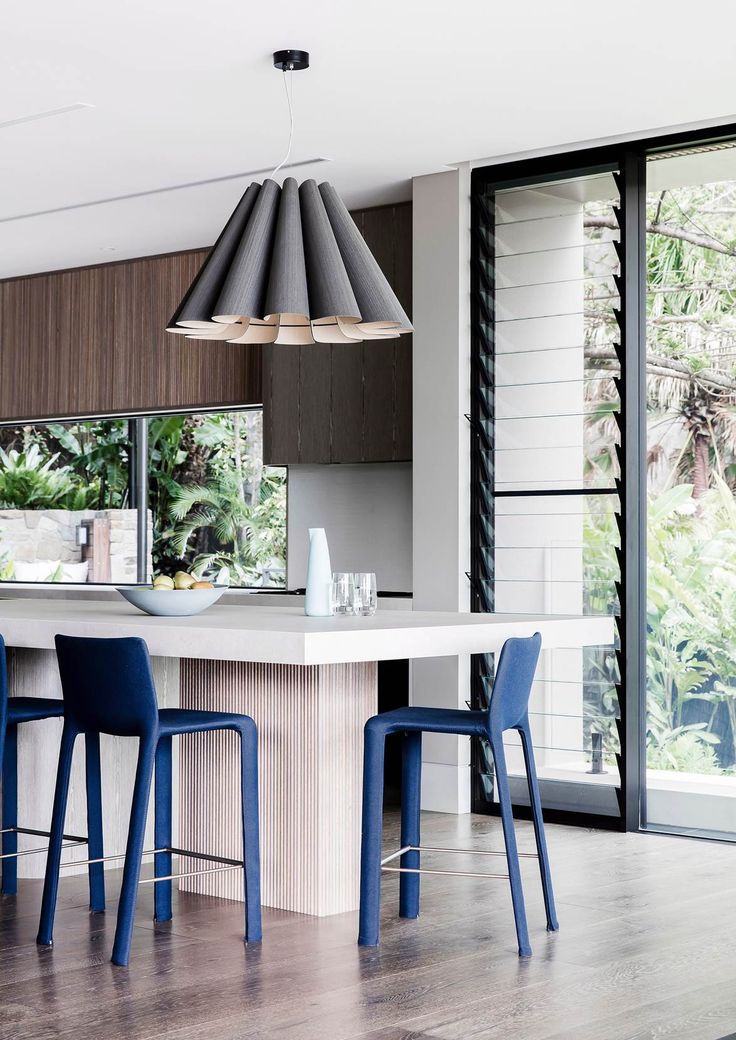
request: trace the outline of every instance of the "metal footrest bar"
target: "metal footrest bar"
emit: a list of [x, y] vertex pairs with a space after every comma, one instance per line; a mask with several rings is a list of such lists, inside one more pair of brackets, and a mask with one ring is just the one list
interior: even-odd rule
[[480, 878], [503, 879], [508, 879], [509, 875], [505, 873], [470, 872], [466, 871], [450, 871], [421, 868], [407, 868], [383, 866], [382, 871], [387, 872], [452, 876], [458, 876]]
[[[44, 837], [50, 837], [50, 832], [36, 829], [21, 827], [8, 827], [0, 829], [0, 834], [6, 834], [11, 833]], [[48, 852], [48, 845], [9, 853], [0, 854], [0, 861], [7, 859], [15, 858]], [[86, 844], [88, 840], [87, 837], [68, 835], [62, 835], [63, 841], [62, 848], [68, 848]]]
[[[500, 879], [509, 879], [508, 873], [473, 872], [467, 871], [452, 871], [423, 868], [396, 867], [386, 865], [410, 851], [423, 852], [450, 853], [467, 855], [506, 856], [505, 852], [493, 850], [466, 850], [454, 848], [419, 846], [405, 846], [383, 858], [381, 862], [381, 871], [387, 872], [414, 874], [422, 874]], [[518, 853], [519, 857], [534, 859], [538, 858], [536, 853]]]
[[200, 870], [158, 877], [140, 879], [139, 884], [155, 883], [178, 879], [199, 876], [224, 871], [239, 869], [243, 869], [243, 864], [238, 864], [237, 866], [233, 865], [207, 868]]
[[217, 856], [210, 854], [204, 854], [199, 852], [172, 847], [162, 851], [166, 851], [174, 855], [178, 855], [208, 861], [216, 862], [230, 865], [234, 867], [243, 867], [243, 861], [231, 858]]
[[[380, 861], [382, 867], [386, 864], [410, 851], [472, 855], [497, 856], [506, 856], [505, 851], [493, 850], [468, 850], [453, 848], [421, 846], [405, 846], [387, 856]], [[537, 853], [518, 852], [519, 858], [523, 858], [538, 859]]]
[[[188, 872], [157, 877], [140, 879], [139, 884], [154, 883], [237, 869], [244, 869], [243, 861], [226, 857], [222, 857], [174, 847], [165, 847], [148, 850], [143, 850], [142, 856], [150, 856], [163, 853], [197, 859], [207, 862], [213, 862], [221, 865]], [[125, 854], [115, 854], [92, 859], [71, 861], [60, 863], [60, 867], [76, 867], [100, 863], [125, 860]]]

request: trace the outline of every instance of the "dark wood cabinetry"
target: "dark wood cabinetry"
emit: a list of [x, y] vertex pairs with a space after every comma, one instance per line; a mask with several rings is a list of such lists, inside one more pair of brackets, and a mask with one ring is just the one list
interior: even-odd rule
[[0, 421], [192, 408], [214, 405], [240, 405], [261, 402], [261, 347], [192, 341], [165, 332], [165, 324], [199, 268], [208, 250], [198, 250], [1, 281], [0, 295]]
[[[385, 462], [411, 460], [411, 377], [412, 335], [394, 339], [343, 345], [317, 345], [301, 347], [265, 347], [263, 360], [264, 460], [271, 464]], [[352, 215], [407, 313], [411, 316], [412, 212], [411, 202], [356, 211]]]

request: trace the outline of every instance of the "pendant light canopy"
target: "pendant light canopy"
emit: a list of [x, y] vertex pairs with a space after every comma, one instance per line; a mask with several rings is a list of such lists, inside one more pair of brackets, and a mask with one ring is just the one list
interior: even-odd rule
[[[339, 343], [390, 338], [413, 331], [408, 318], [340, 197], [330, 184], [307, 180], [299, 186], [294, 178], [287, 178], [281, 188], [272, 178], [249, 186], [168, 325], [167, 331], [198, 339], [214, 339], [237, 343], [271, 343], [284, 344]], [[285, 71], [308, 66], [306, 52], [276, 52], [273, 63]], [[307, 64], [298, 64], [296, 58], [284, 66], [284, 55], [304, 55]]]

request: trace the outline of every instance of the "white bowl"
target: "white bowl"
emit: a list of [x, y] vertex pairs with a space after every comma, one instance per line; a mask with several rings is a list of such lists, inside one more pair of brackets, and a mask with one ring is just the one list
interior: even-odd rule
[[142, 611], [150, 615], [171, 617], [197, 615], [212, 605], [226, 592], [227, 586], [221, 585], [211, 589], [157, 591], [150, 586], [117, 587], [117, 591], [129, 602]]

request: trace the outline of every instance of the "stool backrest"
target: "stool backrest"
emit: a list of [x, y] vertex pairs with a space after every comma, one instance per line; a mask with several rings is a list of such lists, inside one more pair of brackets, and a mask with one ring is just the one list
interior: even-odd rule
[[143, 639], [135, 637], [113, 638], [88, 638], [57, 635], [55, 640], [65, 708], [65, 718], [81, 732], [98, 732], [124, 736], [143, 736], [153, 733], [158, 725], [158, 707], [147, 645]]
[[526, 718], [531, 689], [538, 661], [541, 645], [541, 636], [538, 632], [530, 637], [524, 638], [515, 637], [507, 639], [502, 648], [497, 665], [489, 707], [489, 722], [492, 729], [503, 730], [517, 727]]

